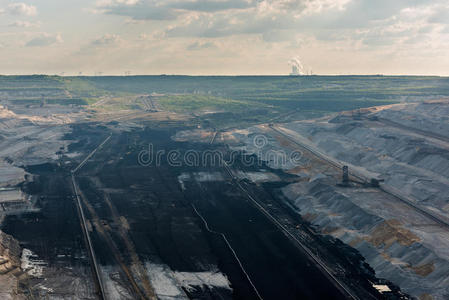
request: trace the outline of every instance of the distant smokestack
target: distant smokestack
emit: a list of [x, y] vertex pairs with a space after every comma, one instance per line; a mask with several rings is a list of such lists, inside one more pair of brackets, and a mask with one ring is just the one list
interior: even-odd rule
[[299, 75], [299, 71], [297, 66], [296, 65], [292, 65], [292, 70], [291, 75]]
[[292, 68], [292, 71], [290, 75], [295, 76], [302, 75], [306, 75], [306, 72], [301, 61], [299, 57], [293, 57], [289, 62]]

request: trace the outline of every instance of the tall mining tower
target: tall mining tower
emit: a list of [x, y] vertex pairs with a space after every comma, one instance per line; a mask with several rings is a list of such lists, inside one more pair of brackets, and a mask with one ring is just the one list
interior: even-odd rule
[[343, 165], [342, 172], [342, 185], [344, 186], [348, 186], [349, 184], [349, 168], [346, 164], [344, 167]]

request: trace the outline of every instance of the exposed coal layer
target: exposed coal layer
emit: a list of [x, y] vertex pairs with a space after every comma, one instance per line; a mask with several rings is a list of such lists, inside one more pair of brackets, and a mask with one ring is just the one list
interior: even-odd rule
[[68, 174], [55, 165], [44, 164], [27, 169], [33, 172], [34, 181], [22, 184], [22, 189], [34, 199], [37, 212], [8, 215], [2, 223], [2, 231], [14, 235], [19, 242], [20, 246], [33, 254], [31, 264], [31, 270], [26, 269], [22, 271], [31, 272], [37, 276], [21, 277], [19, 287], [28, 298], [43, 299], [51, 295], [66, 298], [96, 299], [95, 290], [92, 278], [91, 268], [88, 258], [71, 188]]
[[[185, 296], [197, 299], [254, 299], [255, 292], [221, 235], [208, 231], [194, 210], [192, 204], [209, 224], [210, 229], [224, 234], [235, 251], [252, 282], [264, 299], [344, 299], [343, 295], [297, 246], [290, 240], [249, 201], [247, 195], [238, 188], [221, 165], [208, 165], [191, 167], [184, 165], [174, 166], [167, 163], [167, 151], [178, 150], [182, 154], [191, 149], [201, 152], [210, 149], [227, 150], [224, 146], [172, 141], [171, 137], [177, 128], [153, 130], [148, 129], [114, 134], [110, 141], [93, 156], [76, 175], [97, 258], [102, 268], [112, 268], [119, 273], [118, 279], [131, 295], [148, 292], [145, 283], [153, 271], [148, 263], [165, 265], [174, 272], [194, 273], [211, 271], [225, 273], [233, 290], [217, 286], [198, 283], [181, 287]], [[30, 172], [40, 175], [34, 183], [27, 188], [38, 197], [41, 213], [7, 217], [2, 228], [43, 259], [52, 263], [60, 263], [60, 253], [68, 253], [61, 266], [68, 267], [79, 263], [86, 267], [88, 262], [70, 185], [68, 169], [45, 166], [29, 168]], [[322, 258], [344, 270], [350, 269], [347, 280], [357, 282], [356, 293], [363, 296], [374, 295], [368, 283], [376, 278], [357, 253], [333, 240], [319, 237], [296, 215], [283, 205], [278, 191], [282, 183], [256, 184], [244, 178], [241, 184], [264, 205], [271, 208], [291, 226], [297, 225], [309, 238], [312, 248], [330, 256]], [[67, 138], [83, 141], [72, 145], [72, 151], [89, 153], [109, 134], [108, 128], [75, 124], [73, 134]], [[146, 167], [138, 163], [138, 156], [151, 142], [154, 151], [165, 150], [160, 160]], [[250, 172], [269, 170], [285, 181], [292, 181], [294, 176], [271, 170], [265, 166], [245, 166], [239, 160], [232, 167], [235, 171]], [[200, 180], [194, 176], [198, 174], [221, 174], [218, 179]], [[190, 174], [191, 180], [180, 181], [182, 174]], [[131, 288], [132, 282], [138, 287]], [[141, 273], [136, 266], [143, 268]]]
[[[205, 266], [216, 264], [228, 276], [234, 291], [233, 298], [242, 299], [255, 298], [254, 291], [220, 235], [207, 232], [202, 222], [194, 213], [191, 204], [195, 205], [207, 221], [213, 230], [224, 233], [232, 245], [254, 284], [265, 299], [283, 299], [342, 298], [341, 294], [305, 256], [267, 219], [250, 204], [244, 194], [228, 181], [200, 183], [196, 181], [187, 183], [183, 192], [177, 177], [184, 173], [201, 172], [221, 172], [226, 176], [224, 169], [218, 166], [173, 167], [168, 164], [163, 156], [159, 166], [140, 166], [137, 162], [138, 149], [123, 153], [130, 153], [115, 161], [114, 156], [120, 153], [119, 149], [131, 141], [138, 141], [141, 146], [152, 142], [155, 151], [164, 149], [167, 151], [177, 149], [182, 153], [189, 149], [206, 150], [206, 145], [173, 142], [170, 138], [170, 133], [165, 131], [144, 131], [135, 136], [125, 134], [114, 139], [109, 147], [97, 155], [94, 161], [89, 162], [80, 174], [80, 187], [102, 220], [112, 223], [107, 206], [92, 185], [87, 178], [97, 177], [106, 189], [122, 189], [123, 192], [111, 193], [111, 201], [116, 208], [128, 221], [131, 227], [130, 234], [136, 250], [142, 261], [155, 260], [163, 262], [175, 271], [192, 272], [202, 271]], [[116, 239], [118, 247], [125, 250], [118, 236]], [[111, 163], [98, 167], [101, 162], [109, 160]], [[101, 263], [107, 263], [105, 259], [100, 257]], [[121, 251], [125, 257], [127, 252]]]
[[83, 238], [78, 217], [76, 213], [76, 208], [73, 199], [73, 195], [69, 183], [69, 178], [66, 173], [53, 171], [47, 164], [40, 168], [36, 166], [28, 170], [34, 170], [37, 175], [34, 182], [26, 184], [22, 187], [26, 192], [37, 196], [36, 204], [40, 211], [35, 213], [30, 213], [19, 215], [8, 215], [3, 223], [2, 230], [16, 237], [24, 247], [28, 248], [38, 255], [38, 257], [51, 264], [69, 265], [78, 264], [84, 265], [89, 262], [82, 257], [86, 255], [83, 242]]

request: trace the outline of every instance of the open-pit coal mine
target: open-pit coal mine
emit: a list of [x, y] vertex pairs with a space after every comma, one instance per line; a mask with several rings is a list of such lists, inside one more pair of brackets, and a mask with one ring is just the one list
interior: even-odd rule
[[[19, 239], [42, 263], [49, 264], [57, 276], [59, 267], [87, 279], [91, 295], [99, 294], [106, 299], [123, 298], [136, 299], [164, 298], [237, 299], [309, 299], [320, 298], [344, 299], [353, 294], [346, 286], [350, 286], [360, 295], [371, 297], [377, 292], [370, 283], [377, 280], [372, 269], [365, 263], [360, 255], [336, 240], [320, 237], [309, 224], [284, 203], [279, 190], [297, 177], [256, 162], [259, 158], [245, 159], [243, 151], [227, 168], [225, 160], [229, 159], [229, 150], [222, 143], [208, 144], [172, 141], [171, 137], [179, 128], [153, 130], [149, 128], [136, 129], [123, 133], [112, 133], [108, 128], [92, 125], [78, 125], [65, 139], [82, 141], [68, 145], [69, 150], [84, 153], [97, 149], [96, 153], [74, 175], [76, 188], [72, 186], [72, 176], [77, 164], [43, 164], [30, 166], [25, 170], [38, 178], [23, 185], [23, 190], [34, 198], [39, 211], [5, 218], [2, 231]], [[87, 229], [98, 270], [90, 273], [89, 243], [85, 243], [74, 194], [75, 189], [79, 195]], [[315, 261], [319, 254], [311, 258], [302, 243], [314, 251], [324, 251], [328, 266], [324, 268]], [[336, 278], [328, 273], [333, 264], [341, 269]], [[197, 156], [189, 162], [185, 160], [193, 148]], [[170, 160], [170, 151], [177, 151], [177, 158]], [[246, 165], [246, 161], [253, 161], [255, 165]], [[95, 148], [109, 138], [101, 148]], [[149, 144], [153, 153], [148, 151]]]
[[[258, 108], [227, 109], [219, 103], [227, 83], [215, 82], [216, 94], [211, 96], [169, 89], [168, 80], [180, 89], [188, 89], [180, 78], [147, 78], [153, 93], [137, 90], [133, 95], [115, 79], [93, 78], [89, 83], [102, 97], [86, 103], [63, 102], [62, 96], [75, 91], [59, 85], [47, 91], [54, 101], [41, 102], [30, 87], [49, 79], [33, 77], [22, 88], [28, 92], [13, 92], [0, 107], [0, 299], [424, 299], [446, 299], [449, 295], [449, 169], [448, 102], [443, 89], [418, 97], [405, 97], [402, 103], [376, 103], [376, 98], [359, 100], [354, 92], [344, 107], [349, 110], [312, 111], [306, 102], [299, 101], [298, 108], [291, 109], [294, 99], [276, 104], [265, 99]], [[229, 97], [246, 101], [242, 91], [229, 90]], [[342, 82], [349, 91], [358, 83], [343, 77]], [[317, 77], [314, 86], [330, 79]], [[204, 84], [204, 78], [198, 78], [198, 89]], [[190, 111], [190, 105], [205, 105]], [[159, 88], [152, 81], [164, 82]], [[27, 99], [12, 99], [19, 94]]]

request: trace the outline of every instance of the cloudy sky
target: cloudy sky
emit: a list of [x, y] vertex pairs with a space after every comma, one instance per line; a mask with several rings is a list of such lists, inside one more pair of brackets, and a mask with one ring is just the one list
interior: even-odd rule
[[449, 1], [445, 0], [163, 0], [27, 0], [20, 1], [0, 0], [0, 74], [32, 74], [37, 73], [90, 75], [100, 72], [104, 74], [191, 74], [195, 75], [216, 74], [288, 74], [290, 70], [289, 60], [299, 56], [306, 70], [312, 69], [315, 74], [424, 74], [449, 75]]

